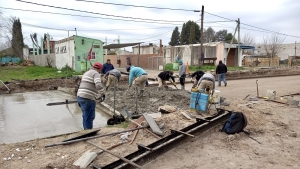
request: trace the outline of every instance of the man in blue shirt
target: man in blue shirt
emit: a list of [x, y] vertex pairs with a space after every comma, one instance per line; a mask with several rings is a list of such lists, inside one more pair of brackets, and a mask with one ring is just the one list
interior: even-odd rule
[[103, 65], [101, 72], [101, 74], [105, 74], [109, 71], [114, 69], [114, 67], [111, 63], [110, 59], [107, 59], [107, 62], [104, 64]]
[[141, 68], [140, 67], [128, 66], [127, 68], [127, 72], [129, 72], [129, 81], [128, 79], [129, 84], [129, 88], [133, 85], [135, 87], [137, 87], [138, 84], [140, 87], [140, 95], [138, 96], [143, 96], [144, 90], [146, 83], [146, 82], [148, 79], [147, 73]]

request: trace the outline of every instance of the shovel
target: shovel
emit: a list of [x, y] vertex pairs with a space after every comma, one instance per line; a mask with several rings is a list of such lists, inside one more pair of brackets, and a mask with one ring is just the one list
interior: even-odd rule
[[[96, 153], [97, 152], [92, 152], [89, 150], [87, 151], [77, 160], [73, 163], [73, 165], [78, 166], [85, 169], [97, 156], [98, 155], [104, 152], [105, 151], [101, 150]], [[129, 141], [124, 141], [122, 142], [107, 148], [107, 150], [110, 150], [123, 144]]]

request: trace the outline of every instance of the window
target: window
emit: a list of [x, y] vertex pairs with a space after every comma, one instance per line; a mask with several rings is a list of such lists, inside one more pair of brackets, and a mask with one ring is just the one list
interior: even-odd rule
[[60, 52], [61, 53], [67, 53], [66, 46], [62, 46]]
[[59, 47], [57, 47], [56, 50], [56, 54], [60, 53], [59, 52]]
[[77, 56], [77, 60], [80, 61], [80, 56]]
[[97, 53], [93, 52], [92, 53], [91, 59], [96, 59], [96, 54]]

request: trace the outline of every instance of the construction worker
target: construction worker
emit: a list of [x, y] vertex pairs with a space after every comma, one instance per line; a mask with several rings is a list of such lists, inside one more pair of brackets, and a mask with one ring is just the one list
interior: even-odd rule
[[125, 69], [127, 69], [127, 72], [129, 72], [129, 86], [128, 88], [129, 90], [132, 85], [135, 87], [137, 87], [138, 84], [140, 87], [140, 92], [139, 96], [143, 96], [145, 86], [146, 84], [146, 80], [147, 82], [148, 78], [147, 74], [142, 68], [133, 66], [129, 66]]
[[199, 79], [198, 84], [199, 88], [198, 86], [199, 91], [205, 91], [203, 92], [208, 93], [210, 89], [211, 91], [212, 89], [212, 93], [214, 92], [215, 88], [215, 79], [213, 75], [209, 72], [207, 72]]
[[84, 130], [91, 129], [93, 128], [93, 121], [95, 118], [95, 114], [96, 100], [100, 99], [100, 100], [104, 101], [105, 96], [104, 94], [100, 95], [98, 94], [98, 90], [102, 90], [103, 88], [102, 84], [101, 83], [100, 74], [99, 74], [102, 68], [102, 64], [98, 62], [95, 62], [92, 68], [83, 74], [77, 94], [77, 98], [78, 104], [82, 111], [83, 122], [83, 126]]
[[221, 86], [221, 82], [223, 81], [225, 85], [225, 87], [227, 86], [226, 77], [227, 70], [227, 66], [225, 64], [224, 65], [220, 59], [218, 66], [216, 68], [216, 73], [218, 76], [218, 86]]
[[[158, 90], [162, 89], [163, 85], [165, 89], [168, 90], [168, 85], [167, 87], [166, 80], [167, 80], [176, 85], [175, 82], [175, 80], [173, 76], [174, 72], [172, 71], [164, 71], [158, 74], [158, 84], [159, 82]], [[172, 82], [171, 81], [170, 78], [172, 79]]]
[[185, 90], [185, 85], [186, 71], [186, 65], [184, 65], [182, 60], [181, 59], [178, 61], [179, 65], [179, 75], [181, 87], [181, 90]]
[[105, 74], [109, 71], [114, 69], [114, 67], [112, 63], [111, 65], [111, 60], [109, 59], [107, 59], [107, 61], [104, 65], [103, 63], [103, 67], [101, 71], [101, 74]]
[[191, 75], [191, 81], [195, 76], [196, 78], [194, 79], [196, 79], [193, 84], [193, 88], [197, 86], [198, 82], [203, 75], [205, 74], [203, 71], [199, 70], [195, 72]]
[[115, 69], [109, 71], [105, 74], [104, 78], [106, 82], [107, 80], [106, 87], [106, 91], [107, 91], [109, 87], [112, 83], [112, 81], [117, 88], [118, 86], [118, 84], [120, 80], [121, 74], [121, 72], [119, 70]]

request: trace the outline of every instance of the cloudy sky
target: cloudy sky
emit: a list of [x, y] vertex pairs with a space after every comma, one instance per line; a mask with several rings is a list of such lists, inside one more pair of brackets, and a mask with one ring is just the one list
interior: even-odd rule
[[[77, 29], [77, 35], [99, 39], [105, 42], [107, 38], [108, 44], [115, 43], [119, 35], [121, 43], [134, 42], [141, 42], [159, 44], [159, 39], [162, 39], [163, 45], [168, 45], [172, 32], [177, 25], [180, 31], [183, 23], [189, 20], [197, 21], [200, 26], [200, 13], [193, 10], [201, 10], [202, 5], [204, 5], [204, 28], [212, 27], [215, 31], [227, 29], [229, 33], [233, 33], [236, 26], [236, 20], [240, 17], [241, 25], [241, 36], [247, 33], [256, 38], [256, 43], [260, 43], [264, 36], [271, 36], [270, 31], [277, 32], [286, 35], [285, 43], [291, 43], [300, 42], [300, 0], [274, 0], [270, 1], [256, 0], [200, 0], [146, 0], [129, 0], [125, 1], [117, 0], [55, 0], [48, 1], [33, 0], [0, 0], [0, 9], [5, 17], [14, 16], [19, 17], [23, 24], [23, 28], [25, 43], [32, 47], [29, 35], [35, 32], [41, 37], [44, 33], [48, 33], [56, 40], [67, 38], [69, 29], [69, 35], [76, 35], [75, 28]], [[152, 7], [178, 9], [185, 9], [183, 10], [177, 10], [135, 7], [125, 5], [145, 6]], [[8, 9], [8, 8], [37, 11], [41, 11], [45, 13], [24, 11]], [[126, 4], [124, 5], [103, 4], [105, 3]], [[49, 5], [54, 7], [41, 6], [43, 5]], [[61, 9], [62, 8], [74, 9], [73, 10]], [[33, 4], [31, 3], [37, 3], [42, 5]], [[65, 15], [54, 14], [59, 13]]]

